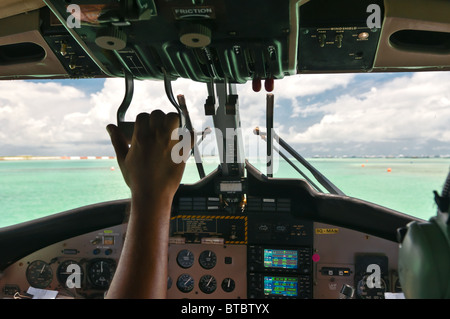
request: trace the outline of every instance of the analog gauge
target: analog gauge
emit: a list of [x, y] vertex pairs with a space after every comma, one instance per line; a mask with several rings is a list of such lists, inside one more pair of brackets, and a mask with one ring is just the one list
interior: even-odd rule
[[26, 277], [30, 286], [37, 288], [43, 289], [48, 287], [52, 281], [53, 277], [53, 272], [49, 264], [41, 260], [37, 260], [30, 263], [26, 271]]
[[[57, 277], [60, 284], [64, 287], [68, 287], [67, 284], [67, 280], [72, 274], [74, 279], [72, 282], [81, 284], [82, 280], [83, 282], [84, 273], [82, 268], [76, 261], [72, 260], [66, 260], [60, 264], [57, 270]], [[81, 288], [76, 286], [75, 286], [77, 288]], [[78, 280], [76, 279], [79, 278]]]
[[384, 299], [384, 294], [386, 291], [386, 285], [385, 281], [381, 278], [380, 279], [380, 288], [375, 287], [371, 288], [370, 289], [367, 285], [368, 276], [370, 275], [365, 275], [357, 284], [356, 291], [357, 297], [361, 299]]
[[216, 259], [217, 261], [216, 255], [213, 251], [209, 250], [206, 250], [201, 253], [199, 257], [199, 262], [202, 267], [206, 269], [212, 269], [216, 264]]
[[110, 259], [95, 259], [88, 265], [87, 272], [88, 277], [92, 285], [98, 288], [102, 288], [104, 289], [108, 288], [110, 284], [114, 274], [116, 265], [114, 260]]
[[180, 251], [177, 256], [177, 262], [179, 266], [186, 269], [186, 268], [190, 268], [193, 265], [194, 261], [194, 256], [192, 252], [186, 249]]
[[221, 286], [224, 291], [227, 292], [232, 292], [235, 288], [235, 281], [231, 278], [225, 278], [222, 282]]
[[188, 274], [183, 274], [179, 276], [177, 280], [177, 286], [180, 291], [184, 293], [187, 293], [193, 290], [194, 286], [194, 279]]
[[201, 291], [207, 294], [211, 294], [212, 293], [216, 290], [217, 286], [217, 284], [216, 280], [213, 276], [209, 275], [205, 275], [201, 277], [199, 283], [199, 287]]

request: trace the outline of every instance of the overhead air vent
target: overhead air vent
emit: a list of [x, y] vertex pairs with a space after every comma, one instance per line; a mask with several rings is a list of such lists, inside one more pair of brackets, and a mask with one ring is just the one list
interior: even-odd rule
[[[40, 14], [45, 10], [36, 10], [23, 14], [19, 14], [8, 18], [0, 19], [0, 80], [13, 79], [27, 79], [35, 77], [41, 78], [46, 77], [63, 77], [67, 76], [67, 72], [52, 49], [44, 38], [40, 28], [44, 26], [45, 16]], [[54, 41], [53, 37], [49, 40]]]
[[423, 53], [446, 54], [450, 54], [450, 33], [445, 32], [414, 30], [401, 30], [392, 34], [389, 39], [391, 45], [398, 50]]
[[28, 63], [33, 63], [41, 61], [45, 58], [46, 54], [45, 50], [39, 45], [31, 42], [26, 42], [24, 43], [17, 43], [4, 45], [0, 45], [0, 65], [4, 66], [9, 65]]

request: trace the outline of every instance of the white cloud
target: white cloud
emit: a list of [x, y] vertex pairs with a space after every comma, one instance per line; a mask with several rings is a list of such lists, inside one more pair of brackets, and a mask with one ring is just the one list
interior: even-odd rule
[[[284, 115], [278, 118], [275, 127], [283, 138], [290, 143], [301, 143], [311, 149], [332, 151], [329, 144], [346, 141], [354, 145], [366, 145], [367, 143], [406, 140], [411, 141], [406, 147], [411, 147], [413, 140], [419, 145], [430, 139], [443, 142], [450, 142], [448, 126], [450, 119], [450, 72], [418, 73], [411, 76], [400, 74], [378, 84], [371, 80], [371, 75], [335, 74], [303, 75], [275, 81], [275, 113]], [[87, 80], [100, 87], [95, 93], [88, 95], [74, 85], [63, 85], [59, 82], [0, 81], [0, 155], [14, 155], [29, 153], [27, 149], [37, 155], [112, 155], [112, 148], [105, 130], [105, 125], [116, 122], [116, 113], [124, 95], [125, 88], [123, 79], [107, 79], [103, 80]], [[131, 122], [138, 113], [161, 109], [167, 112], [175, 112], [174, 108], [167, 99], [162, 81], [135, 81], [134, 97], [126, 117]], [[254, 93], [250, 83], [237, 86], [242, 126], [250, 136], [256, 126], [265, 127], [266, 91]], [[207, 95], [206, 84], [180, 79], [173, 82], [174, 96], [184, 94], [194, 127], [198, 132], [211, 124], [211, 118], [204, 116], [204, 105]], [[316, 120], [305, 126], [298, 126], [299, 119], [306, 119], [312, 115]], [[5, 154], [3, 150], [13, 150], [16, 154]], [[247, 139], [250, 144], [259, 139]]]
[[61, 142], [64, 138], [65, 131], [61, 129], [60, 123], [64, 115], [68, 112], [74, 112], [75, 110], [86, 109], [87, 99], [83, 92], [73, 87], [65, 86], [55, 82], [42, 83], [38, 83], [23, 81], [8, 81], [6, 82], [0, 82], [0, 120], [1, 125], [0, 130], [2, 138], [0, 144], [17, 146], [26, 145], [43, 145], [55, 142]]
[[[133, 99], [126, 114], [126, 121], [133, 121], [139, 113], [144, 112], [151, 113], [153, 110], [160, 109], [167, 113], [176, 111], [175, 107], [169, 102], [164, 89], [164, 85], [162, 81], [135, 81]], [[124, 79], [107, 79], [102, 90], [92, 95], [90, 101], [94, 108], [86, 115], [91, 118], [102, 120], [106, 124], [116, 119], [116, 113], [118, 108], [122, 101], [125, 92]], [[178, 94], [184, 94], [187, 106], [193, 123], [200, 127], [203, 121], [202, 116], [204, 102], [206, 98], [206, 85], [201, 83], [180, 79], [172, 83], [175, 100]]]
[[[63, 85], [59, 82], [38, 82], [16, 81], [0, 82], [0, 155], [18, 155], [2, 153], [2, 148], [25, 154], [29, 152], [38, 152], [42, 149], [52, 148], [54, 153], [49, 154], [47, 150], [45, 155], [106, 155], [101, 152], [111, 152], [111, 148], [105, 128], [108, 123], [116, 123], [116, 112], [124, 97], [125, 87], [123, 79], [106, 79], [99, 91], [88, 96], [75, 87], [68, 85]], [[159, 81], [135, 81], [134, 96], [126, 117], [127, 120], [133, 121], [138, 113], [161, 109], [167, 112], [176, 112], [175, 108], [171, 105], [165, 93], [163, 82]], [[184, 80], [178, 80], [173, 83], [175, 97], [179, 94], [184, 93], [194, 126], [200, 130], [204, 124], [203, 113], [203, 105], [206, 98], [206, 85]], [[97, 85], [103, 84], [97, 80], [92, 84]]]
[[[289, 77], [285, 77], [284, 79], [275, 81], [273, 93], [275, 98], [275, 107], [280, 106], [280, 100], [289, 100], [293, 109], [293, 116], [297, 116], [302, 110], [298, 102], [298, 98], [320, 94], [332, 89], [339, 87], [343, 88], [347, 87], [355, 75], [353, 74], [310, 74], [308, 75], [301, 75]], [[239, 87], [239, 93], [244, 93], [240, 97], [243, 102], [241, 106], [253, 115], [260, 114], [262, 110], [265, 118], [266, 93], [263, 88], [259, 93], [252, 92], [252, 85], [248, 83]]]
[[448, 131], [448, 123], [450, 123], [450, 92], [448, 83], [450, 83], [450, 73], [433, 73], [416, 73], [410, 77], [402, 76], [394, 78], [377, 87], [362, 87], [364, 82], [358, 84], [361, 88], [357, 95], [342, 94], [332, 103], [308, 106], [317, 113], [324, 113], [320, 122], [310, 126], [300, 133], [293, 125], [288, 130], [288, 140], [293, 143], [326, 143], [346, 141], [363, 143], [408, 140], [426, 141], [431, 139], [444, 142], [450, 142], [450, 135]]
[[[338, 87], [345, 88], [355, 76], [352, 74], [312, 74], [310, 75], [302, 75], [290, 77], [285, 77], [284, 79], [275, 81], [273, 89], [275, 113], [281, 108], [289, 108], [290, 117], [297, 117], [301, 114], [303, 115], [308, 113], [308, 109], [300, 106], [298, 99], [301, 97], [313, 96]], [[260, 92], [253, 92], [251, 82], [244, 85], [238, 85], [237, 90], [239, 94], [240, 115], [242, 126], [253, 130], [256, 126], [265, 127], [266, 123], [266, 100], [267, 92], [264, 91], [264, 86]], [[288, 118], [284, 118], [283, 123], [279, 122], [274, 123], [274, 127], [279, 131], [287, 124]]]

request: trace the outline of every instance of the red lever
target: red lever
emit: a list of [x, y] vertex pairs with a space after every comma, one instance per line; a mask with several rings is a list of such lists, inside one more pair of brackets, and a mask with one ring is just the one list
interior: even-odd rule
[[274, 79], [272, 78], [267, 78], [265, 81], [265, 90], [268, 92], [272, 92], [274, 88]]
[[252, 87], [254, 92], [259, 92], [261, 89], [261, 79], [257, 78], [254, 78], [252, 82]]

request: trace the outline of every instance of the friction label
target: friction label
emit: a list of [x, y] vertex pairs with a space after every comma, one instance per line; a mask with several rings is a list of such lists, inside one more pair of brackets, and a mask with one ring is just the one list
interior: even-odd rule
[[173, 11], [176, 20], [185, 19], [198, 18], [211, 19], [215, 19], [215, 11], [213, 7], [211, 6], [200, 6], [196, 7], [192, 7], [174, 8]]

